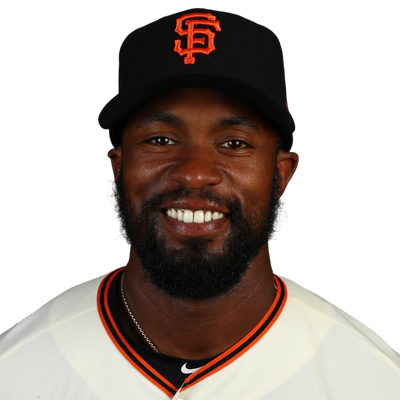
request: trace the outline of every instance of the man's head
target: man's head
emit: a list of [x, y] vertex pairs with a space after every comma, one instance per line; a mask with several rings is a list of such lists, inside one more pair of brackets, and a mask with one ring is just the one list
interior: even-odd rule
[[215, 89], [188, 88], [169, 91], [147, 102], [135, 112], [125, 125], [122, 146], [110, 151], [116, 180], [119, 215], [128, 240], [132, 244], [147, 276], [154, 285], [175, 297], [196, 299], [214, 297], [227, 292], [238, 283], [250, 263], [259, 253], [272, 235], [281, 195], [296, 166], [297, 160], [293, 154], [277, 149], [278, 136], [262, 115], [249, 104], [236, 96]]
[[[109, 152], [115, 176], [119, 214], [126, 236], [141, 264], [145, 275], [156, 287], [174, 297], [195, 299], [216, 297], [235, 287], [253, 260], [268, 249], [267, 243], [273, 231], [281, 195], [297, 166], [297, 154], [289, 153], [294, 125], [287, 109], [282, 59], [279, 43], [272, 32], [238, 16], [203, 10], [191, 10], [178, 15], [167, 17], [132, 33], [124, 42], [120, 55], [120, 93], [103, 109], [100, 119], [102, 126], [110, 128], [110, 135], [115, 148]], [[167, 49], [168, 40], [159, 39], [174, 20], [175, 35], [188, 37], [186, 42], [176, 39], [174, 49]], [[157, 57], [147, 49], [157, 49]], [[261, 40], [265, 45], [265, 51], [259, 48]], [[140, 46], [143, 51], [137, 57]]]

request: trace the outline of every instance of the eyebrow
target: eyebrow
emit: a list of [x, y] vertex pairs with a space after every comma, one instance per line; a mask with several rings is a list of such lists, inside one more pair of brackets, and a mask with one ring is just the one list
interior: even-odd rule
[[239, 125], [244, 126], [251, 128], [257, 132], [255, 133], [261, 134], [261, 130], [259, 126], [250, 119], [245, 117], [234, 116], [230, 117], [221, 118], [216, 124], [217, 127], [226, 127], [235, 126]]
[[[157, 122], [171, 123], [172, 124], [181, 125], [185, 124], [183, 120], [174, 114], [167, 112], [153, 112], [142, 117], [138, 122], [135, 127], [137, 129], [149, 124]], [[250, 119], [245, 117], [235, 116], [230, 116], [219, 119], [215, 124], [214, 127], [221, 128], [235, 126], [245, 126], [253, 129], [256, 133], [261, 134], [261, 130], [257, 124]]]
[[175, 115], [171, 113], [165, 112], [153, 112], [153, 113], [146, 115], [139, 120], [135, 127], [137, 129], [142, 127], [148, 124], [159, 122], [169, 123], [181, 125], [183, 124], [183, 122], [180, 118]]

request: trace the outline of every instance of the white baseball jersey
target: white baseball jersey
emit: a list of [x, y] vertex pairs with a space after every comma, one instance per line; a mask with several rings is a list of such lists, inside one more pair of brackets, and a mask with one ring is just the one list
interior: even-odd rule
[[202, 399], [245, 400], [331, 399], [400, 400], [400, 356], [375, 334], [359, 322], [328, 302], [287, 279], [275, 277], [278, 290], [273, 304], [258, 325], [241, 340], [229, 349], [187, 376], [182, 385], [178, 388], [136, 351], [129, 339], [125, 337], [110, 305], [110, 288], [122, 271], [117, 270], [103, 278], [96, 279], [73, 288], [55, 298], [33, 314], [0, 336], [0, 400], [48, 400], [52, 399], [97, 400], [159, 400], [166, 399], [198, 400]]

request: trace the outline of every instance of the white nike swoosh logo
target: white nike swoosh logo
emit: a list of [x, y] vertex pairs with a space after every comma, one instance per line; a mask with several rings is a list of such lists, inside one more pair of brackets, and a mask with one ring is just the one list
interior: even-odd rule
[[200, 369], [201, 367], [190, 369], [189, 370], [186, 366], [187, 363], [185, 363], [181, 368], [181, 372], [185, 374], [191, 374]]

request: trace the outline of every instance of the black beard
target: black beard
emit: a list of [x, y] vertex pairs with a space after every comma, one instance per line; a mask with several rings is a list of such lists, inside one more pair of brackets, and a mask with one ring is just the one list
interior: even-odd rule
[[[245, 217], [243, 206], [237, 199], [223, 199], [211, 193], [208, 188], [200, 191], [193, 191], [183, 187], [151, 197], [146, 203], [142, 210], [134, 210], [133, 204], [127, 197], [124, 185], [121, 165], [120, 174], [117, 180], [114, 191], [117, 202], [116, 208], [121, 222], [122, 232], [127, 240], [133, 247], [141, 263], [145, 277], [158, 289], [175, 298], [184, 299], [209, 299], [217, 297], [228, 292], [237, 285], [248, 268], [250, 263], [259, 253], [263, 247], [273, 235], [280, 206], [277, 174], [275, 173], [271, 194], [268, 203], [255, 215]], [[185, 245], [179, 249], [173, 249], [169, 248], [165, 238], [161, 233], [159, 227], [161, 223], [160, 215], [161, 211], [160, 205], [166, 201], [187, 198], [191, 197], [200, 198], [209, 200], [219, 205], [225, 205], [230, 211], [230, 231], [225, 243], [218, 252], [207, 250], [207, 244], [213, 239], [201, 238], [188, 238], [184, 241]]]

